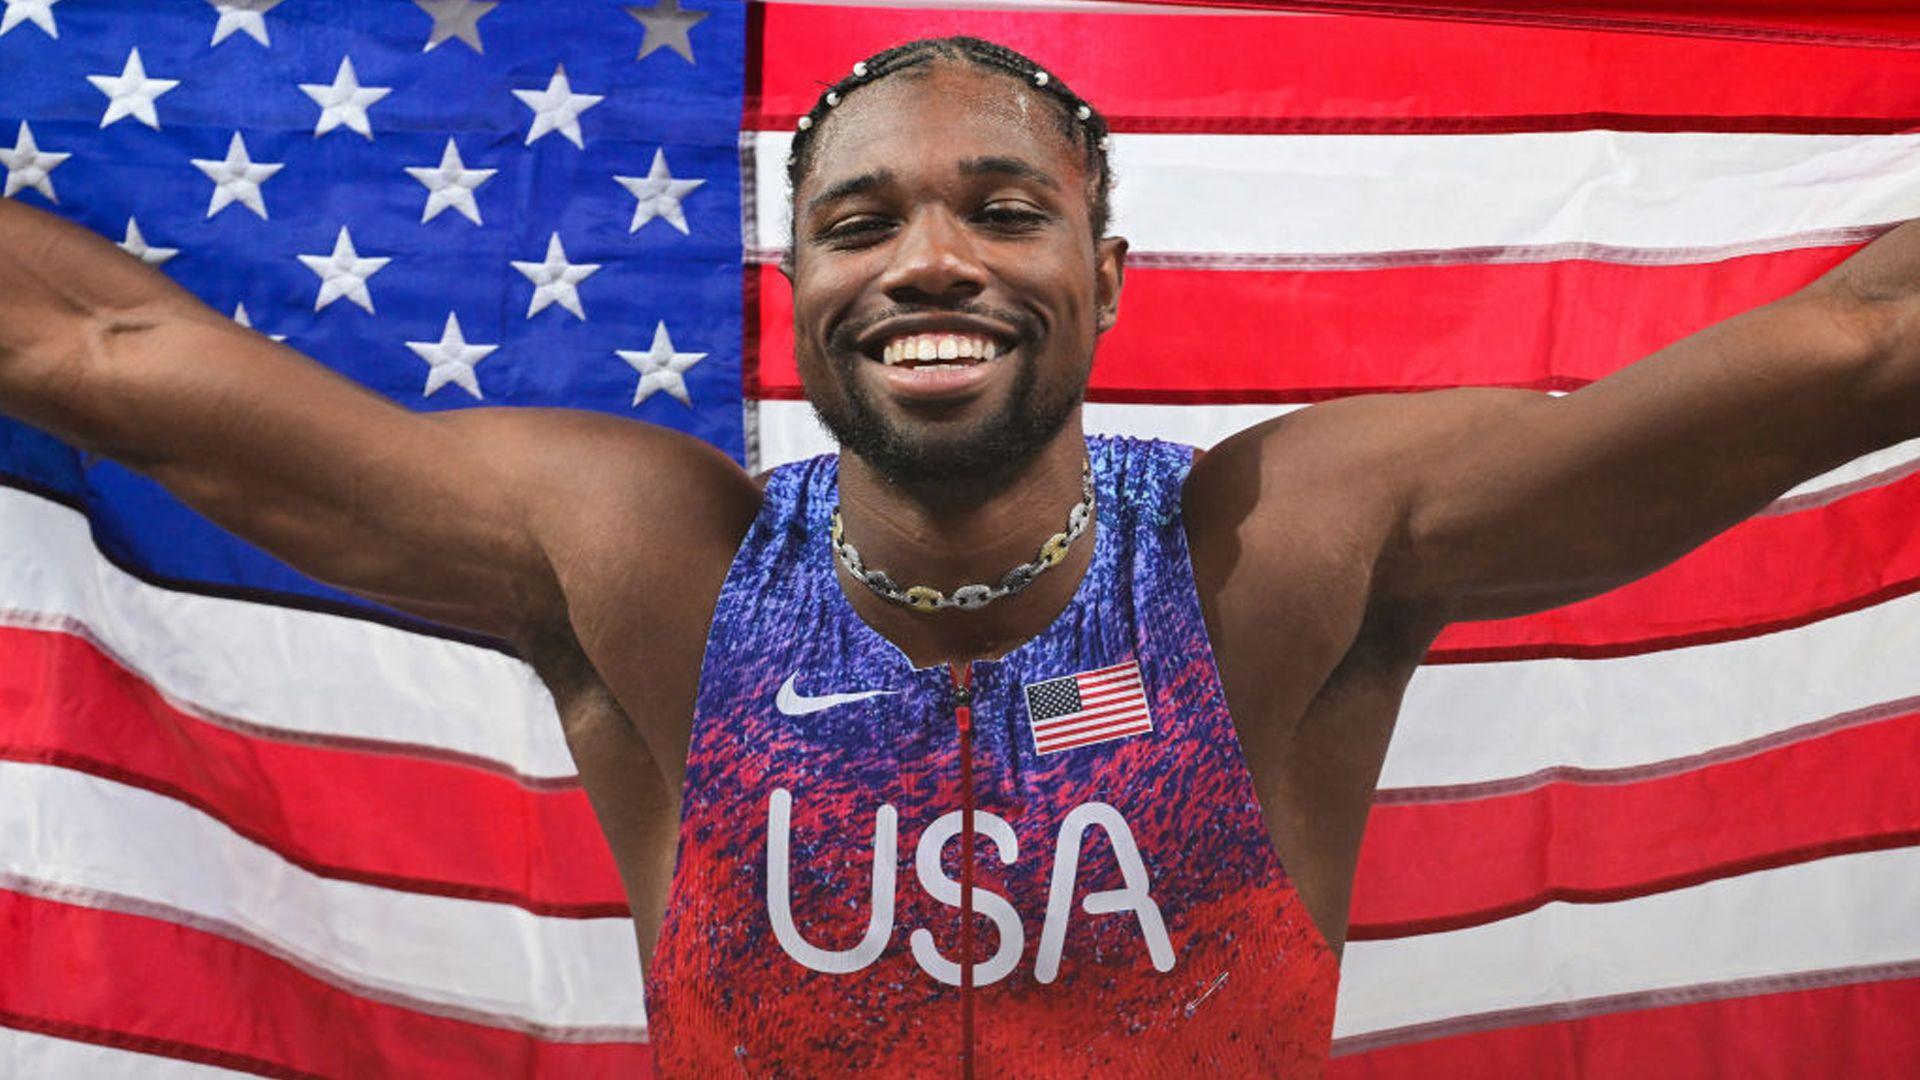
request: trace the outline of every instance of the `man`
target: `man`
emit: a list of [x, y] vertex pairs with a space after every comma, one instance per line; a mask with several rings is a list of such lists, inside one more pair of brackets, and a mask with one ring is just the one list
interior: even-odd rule
[[1539, 610], [1603, 591], [1663, 565], [1810, 475], [1920, 432], [1920, 352], [1914, 327], [1920, 232], [1899, 228], [1800, 293], [1712, 328], [1566, 398], [1488, 389], [1338, 401], [1252, 428], [1198, 458], [1166, 445], [1086, 438], [1078, 409], [1099, 337], [1119, 316], [1127, 244], [1107, 234], [1104, 123], [1052, 73], [984, 41], [913, 42], [858, 64], [803, 120], [793, 155], [795, 341], [810, 399], [848, 453], [751, 478], [703, 443], [598, 415], [526, 409], [412, 415], [233, 325], [98, 238], [9, 202], [0, 209], [0, 409], [149, 473], [210, 517], [322, 579], [413, 613], [502, 637], [540, 672], [623, 874], [648, 975], [653, 1049], [666, 1073], [872, 1071], [1313, 1073], [1324, 1059], [1354, 863], [1402, 688], [1446, 623]]

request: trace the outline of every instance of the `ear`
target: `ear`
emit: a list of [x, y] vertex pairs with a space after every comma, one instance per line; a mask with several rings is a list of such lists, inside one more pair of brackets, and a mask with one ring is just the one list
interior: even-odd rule
[[1096, 242], [1095, 289], [1096, 330], [1102, 334], [1113, 327], [1117, 321], [1120, 297], [1124, 279], [1125, 258], [1128, 250], [1128, 241], [1120, 237], [1105, 237]]

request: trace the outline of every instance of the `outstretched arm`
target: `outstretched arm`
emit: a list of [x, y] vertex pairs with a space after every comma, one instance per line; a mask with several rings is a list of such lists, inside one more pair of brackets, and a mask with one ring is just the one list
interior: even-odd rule
[[1560, 398], [1519, 391], [1459, 389], [1401, 399], [1392, 405], [1391, 461], [1401, 522], [1384, 555], [1376, 586], [1386, 599], [1405, 601], [1448, 619], [1492, 618], [1552, 607], [1601, 592], [1650, 572], [1753, 513], [1796, 484], [1864, 453], [1920, 434], [1920, 221], [1898, 227], [1798, 293], [1699, 332], [1583, 389]]
[[530, 623], [550, 624], [563, 617], [559, 575], [549, 558], [548, 532], [566, 526], [558, 494], [638, 458], [658, 465], [680, 458], [715, 468], [731, 463], [676, 433], [611, 418], [552, 410], [478, 409], [433, 416], [416, 415], [207, 308], [166, 278], [83, 229], [10, 200], [0, 200], [0, 411], [150, 475], [210, 518], [323, 580], [440, 621], [510, 637]]

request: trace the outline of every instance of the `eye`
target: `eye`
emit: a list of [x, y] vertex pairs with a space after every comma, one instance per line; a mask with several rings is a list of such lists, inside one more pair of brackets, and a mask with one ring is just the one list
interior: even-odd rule
[[1032, 232], [1051, 221], [1051, 215], [1024, 203], [999, 202], [986, 205], [976, 215], [976, 219], [998, 231], [1016, 233]]
[[893, 227], [893, 220], [870, 214], [863, 214], [835, 221], [815, 234], [816, 241], [836, 246], [856, 246], [874, 241]]

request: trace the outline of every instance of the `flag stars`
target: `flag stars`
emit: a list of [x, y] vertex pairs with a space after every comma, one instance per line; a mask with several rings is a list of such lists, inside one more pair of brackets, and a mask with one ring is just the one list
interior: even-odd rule
[[99, 126], [104, 128], [125, 118], [132, 117], [156, 131], [160, 128], [155, 106], [156, 98], [180, 85], [178, 80], [148, 78], [137, 48], [132, 48], [120, 74], [116, 76], [98, 75], [87, 76], [88, 81], [108, 98], [108, 105]]
[[676, 351], [665, 323], [657, 323], [652, 345], [648, 350], [615, 350], [617, 355], [640, 375], [632, 403], [636, 407], [655, 393], [663, 391], [689, 407], [693, 404], [683, 376], [689, 369], [706, 357], [707, 353], [685, 353]]
[[360, 256], [355, 249], [347, 227], [341, 226], [333, 251], [328, 255], [298, 255], [298, 259], [321, 279], [321, 284], [314, 307], [317, 312], [343, 297], [370, 313], [375, 311], [367, 286], [367, 280], [392, 260], [384, 257], [368, 258]]
[[144, 237], [134, 217], [130, 216], [127, 223], [125, 238], [117, 244], [121, 249], [150, 266], [159, 266], [178, 255], [178, 249], [151, 246]]
[[496, 169], [468, 169], [461, 158], [454, 140], [450, 136], [446, 143], [438, 167], [405, 167], [407, 174], [426, 187], [429, 195], [420, 221], [424, 224], [449, 207], [457, 210], [475, 225], [483, 224], [474, 194], [475, 189], [495, 175]]
[[705, 179], [680, 179], [672, 176], [662, 150], [657, 148], [647, 177], [614, 176], [615, 180], [638, 200], [628, 232], [635, 232], [657, 217], [663, 219], [683, 234], [690, 232], [681, 203], [684, 197], [705, 183]]
[[206, 0], [219, 14], [209, 47], [216, 46], [235, 32], [244, 33], [262, 46], [271, 47], [270, 37], [265, 22], [265, 15], [284, 0]]
[[300, 84], [299, 88], [322, 108], [313, 135], [317, 137], [343, 125], [369, 139], [373, 138], [366, 109], [392, 92], [390, 87], [361, 87], [349, 56], [343, 58], [331, 84]]
[[407, 347], [429, 366], [422, 396], [429, 397], [449, 383], [459, 386], [477, 400], [484, 399], [474, 366], [497, 349], [498, 345], [471, 344], [466, 341], [455, 313], [449, 312], [440, 339], [435, 342], [406, 342]]
[[688, 31], [708, 16], [709, 12], [684, 10], [679, 6], [679, 0], [658, 0], [653, 6], [628, 6], [624, 10], [645, 27], [645, 35], [636, 60], [643, 60], [652, 53], [662, 48], [669, 48], [691, 64], [695, 62]]
[[261, 184], [283, 168], [283, 163], [256, 163], [252, 161], [241, 134], [237, 132], [232, 136], [225, 160], [193, 159], [192, 164], [203, 172], [215, 185], [206, 215], [209, 219], [230, 204], [238, 201], [264, 220], [268, 218], [261, 191]]
[[457, 39], [479, 53], [485, 53], [478, 27], [479, 20], [499, 5], [497, 0], [413, 0], [416, 6], [433, 18], [433, 25], [428, 40], [421, 51], [428, 52], [450, 39]]
[[5, 35], [23, 22], [30, 21], [51, 38], [57, 39], [59, 35], [56, 21], [51, 8], [62, 0], [5, 0], [5, 12], [0, 14], [0, 37]]
[[11, 197], [21, 190], [29, 188], [44, 196], [49, 202], [59, 203], [50, 177], [51, 171], [71, 157], [71, 153], [43, 151], [38, 147], [28, 124], [23, 120], [19, 127], [14, 147], [0, 149], [0, 165], [6, 168], [4, 190], [0, 197]]
[[601, 264], [573, 264], [569, 262], [558, 234], [552, 233], [544, 262], [513, 261], [511, 265], [530, 280], [535, 287], [526, 315], [529, 319], [548, 306], [556, 303], [584, 322], [585, 316], [577, 290], [578, 285], [601, 268]]
[[544, 90], [513, 90], [513, 94], [534, 112], [525, 144], [529, 145], [549, 133], [558, 131], [578, 148], [584, 148], [579, 122], [579, 115], [603, 100], [603, 95], [580, 94], [574, 93], [562, 65], [558, 65], [549, 83]]

